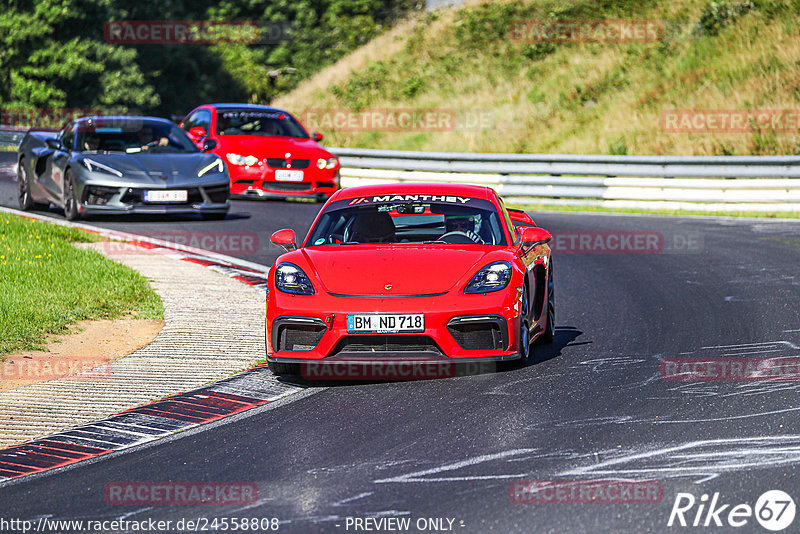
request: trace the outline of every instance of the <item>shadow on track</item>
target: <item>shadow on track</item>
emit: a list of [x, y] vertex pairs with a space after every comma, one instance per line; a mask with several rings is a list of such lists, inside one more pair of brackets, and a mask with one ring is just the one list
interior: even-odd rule
[[[554, 340], [552, 344], [536, 346], [525, 366], [514, 365], [510, 366], [499, 365], [495, 362], [472, 362], [466, 363], [451, 361], [430, 363], [435, 374], [427, 374], [423, 371], [415, 371], [412, 363], [399, 361], [386, 361], [372, 362], [384, 375], [380, 378], [371, 378], [377, 374], [373, 368], [371, 377], [366, 379], [364, 369], [358, 363], [351, 367], [346, 363], [317, 366], [315, 362], [310, 362], [309, 367], [299, 371], [297, 375], [287, 375], [279, 377], [279, 381], [301, 387], [333, 387], [380, 384], [398, 382], [421, 381], [427, 382], [436, 380], [495, 374], [518, 370], [544, 362], [560, 356], [563, 349], [568, 346], [588, 344], [592, 341], [573, 343], [583, 332], [574, 327], [556, 327]], [[340, 370], [327, 371], [324, 369], [334, 369], [337, 364]]]
[[[83, 217], [75, 222], [89, 224], [118, 223], [122, 222], [139, 223], [202, 223], [226, 221], [250, 219], [251, 215], [247, 213], [231, 213], [229, 212], [224, 220], [216, 221], [211, 221], [203, 219], [199, 214], [106, 214], [94, 214], [88, 217]], [[41, 209], [31, 210], [32, 213], [49, 216], [56, 216], [60, 218], [64, 218], [64, 210], [51, 205], [50, 209]]]
[[563, 348], [570, 346], [588, 344], [593, 343], [589, 341], [577, 343], [572, 342], [584, 333], [573, 326], [555, 327], [555, 334], [553, 343], [545, 345], [536, 345], [532, 351], [526, 366], [538, 364], [560, 356]]

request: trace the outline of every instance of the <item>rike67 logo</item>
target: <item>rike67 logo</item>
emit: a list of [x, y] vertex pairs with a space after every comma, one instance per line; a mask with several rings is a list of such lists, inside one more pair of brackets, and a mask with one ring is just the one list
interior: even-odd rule
[[672, 507], [667, 526], [694, 527], [722, 527], [739, 528], [752, 523], [753, 517], [762, 528], [772, 531], [781, 531], [789, 527], [793, 523], [796, 512], [796, 504], [790, 495], [780, 490], [771, 490], [763, 493], [757, 500], [753, 508], [748, 503], [732, 504], [723, 502], [718, 491], [711, 496], [704, 494], [698, 499], [690, 493], [678, 493]]

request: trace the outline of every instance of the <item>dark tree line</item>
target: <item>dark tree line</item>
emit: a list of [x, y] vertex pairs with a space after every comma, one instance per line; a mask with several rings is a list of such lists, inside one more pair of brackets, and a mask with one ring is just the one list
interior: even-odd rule
[[[416, 5], [416, 0], [222, 0], [140, 0], [135, 3], [119, 0], [0, 0], [0, 105], [0, 109], [43, 108], [87, 108], [148, 113], [166, 116], [182, 114], [200, 103], [212, 101], [240, 101], [264, 103], [371, 39]], [[272, 27], [286, 28], [292, 39], [273, 44], [112, 44], [104, 38], [104, 27], [108, 22], [127, 20], [218, 21], [252, 21]]]

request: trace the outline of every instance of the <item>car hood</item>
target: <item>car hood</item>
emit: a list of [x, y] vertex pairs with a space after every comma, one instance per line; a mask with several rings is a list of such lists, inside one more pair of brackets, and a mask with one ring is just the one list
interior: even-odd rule
[[217, 137], [219, 147], [214, 152], [221, 153], [236, 153], [243, 156], [252, 155], [260, 158], [267, 157], [283, 158], [286, 153], [291, 153], [291, 158], [312, 159], [333, 156], [312, 139], [305, 139], [277, 136], [245, 135], [225, 135]]
[[351, 295], [422, 295], [447, 292], [467, 277], [471, 276], [488, 261], [485, 257], [497, 247], [484, 246], [428, 245], [421, 247], [406, 245], [396, 246], [341, 245], [307, 248], [301, 251], [313, 273], [307, 273], [316, 277], [326, 290], [333, 293]]
[[[197, 173], [206, 166], [220, 159], [217, 155], [205, 153], [163, 154], [144, 154], [140, 153], [126, 154], [86, 153], [83, 158], [109, 166], [123, 173], [123, 177], [119, 178], [120, 181], [133, 181], [144, 184], [156, 184], [161, 186], [184, 183], [188, 180], [193, 181], [198, 181]], [[203, 177], [209, 177], [213, 174], [209, 173]], [[101, 174], [106, 178], [111, 175]]]

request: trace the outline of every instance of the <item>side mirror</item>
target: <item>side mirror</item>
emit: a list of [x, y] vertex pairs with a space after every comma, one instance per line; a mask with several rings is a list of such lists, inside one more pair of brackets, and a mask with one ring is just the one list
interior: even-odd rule
[[313, 132], [312, 135], [313, 140], [317, 142], [321, 141], [323, 138], [323, 134], [322, 134], [318, 132]]
[[45, 142], [47, 147], [55, 150], [60, 149], [62, 145], [61, 144], [60, 140], [56, 138], [47, 138]]
[[188, 132], [191, 136], [198, 138], [206, 137], [207, 133], [204, 127], [200, 126], [196, 126], [189, 129]]
[[205, 139], [203, 143], [203, 151], [206, 152], [212, 150], [217, 147], [217, 141], [213, 139]]
[[535, 247], [549, 242], [552, 238], [551, 232], [539, 227], [520, 227], [520, 234], [523, 247]]
[[295, 232], [291, 229], [284, 229], [274, 232], [270, 238], [270, 242], [282, 248], [287, 252], [289, 252], [297, 248], [295, 241]]

